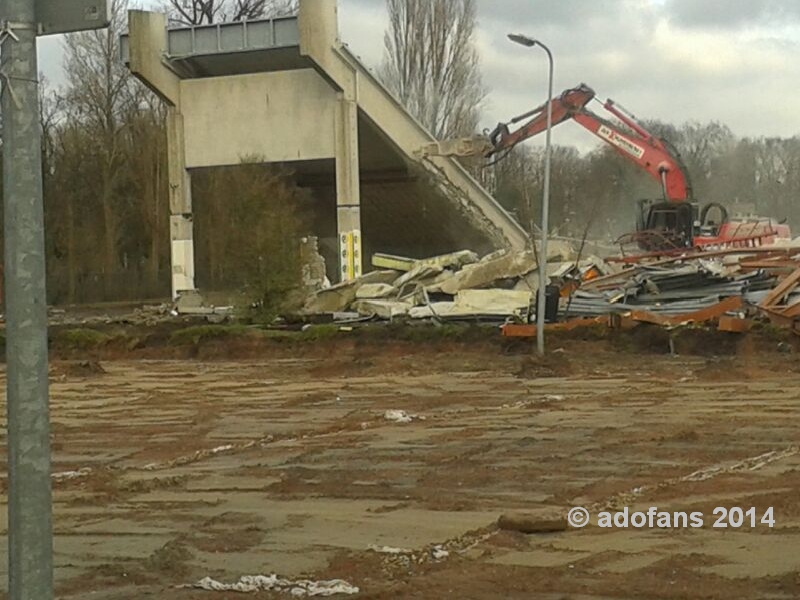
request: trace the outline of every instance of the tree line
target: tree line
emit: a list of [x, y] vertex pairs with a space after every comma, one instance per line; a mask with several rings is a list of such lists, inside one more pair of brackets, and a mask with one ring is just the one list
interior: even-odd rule
[[[47, 248], [49, 300], [54, 303], [76, 303], [168, 297], [170, 288], [170, 249], [165, 110], [159, 99], [132, 77], [119, 58], [119, 34], [125, 30], [126, 0], [113, 0], [113, 23], [109, 29], [65, 36], [63, 86], [42, 85], [42, 155]], [[257, 299], [288, 292], [295, 277], [280, 265], [296, 265], [295, 240], [309, 233], [314, 221], [307, 213], [314, 204], [288, 173], [251, 167], [199, 172], [193, 175], [198, 277], [202, 288], [243, 289], [253, 280], [267, 281], [266, 288], [251, 290]], [[476, 131], [487, 92], [480, 75], [480, 58], [475, 44], [476, 0], [386, 0], [390, 18], [379, 76], [418, 119], [441, 138], [472, 134]], [[692, 178], [696, 197], [705, 202], [720, 202], [734, 209], [750, 209], [800, 226], [800, 215], [794, 201], [800, 191], [800, 138], [738, 138], [722, 123], [688, 123], [678, 126], [648, 121], [647, 127], [671, 141], [681, 152]], [[659, 186], [606, 146], [583, 155], [571, 147], [555, 147], [551, 199], [553, 227], [563, 236], [609, 238], [634, 228], [633, 199], [658, 196]], [[543, 152], [523, 145], [494, 167], [468, 166], [523, 225], [537, 224], [543, 172]], [[295, 7], [290, 0], [163, 0], [174, 23], [193, 24], [284, 14]]]

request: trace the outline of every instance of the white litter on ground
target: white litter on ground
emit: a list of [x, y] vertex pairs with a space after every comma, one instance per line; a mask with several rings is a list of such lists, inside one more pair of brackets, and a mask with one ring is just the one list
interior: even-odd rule
[[92, 468], [86, 467], [73, 471], [68, 471], [64, 472], [54, 473], [51, 476], [54, 481], [58, 482], [60, 481], [71, 480], [84, 477], [89, 475], [93, 471]]
[[275, 574], [268, 576], [242, 576], [237, 583], [226, 584], [207, 577], [193, 584], [181, 587], [200, 589], [211, 591], [249, 593], [265, 591], [288, 593], [295, 597], [329, 597], [337, 595], [351, 595], [359, 593], [360, 589], [342, 580], [313, 581], [309, 580], [291, 580], [280, 578]]
[[242, 450], [252, 447], [266, 440], [252, 441], [238, 445], [230, 444], [223, 445], [210, 449], [199, 450], [189, 455], [182, 456], [169, 461], [156, 463], [150, 463], [143, 466], [141, 470], [151, 471], [168, 469], [177, 466], [181, 466], [218, 455], [219, 454]]
[[687, 476], [683, 477], [680, 481], [704, 481], [722, 474], [744, 471], [753, 471], [758, 470], [774, 462], [800, 454], [800, 448], [795, 445], [780, 451], [771, 451], [752, 458], [748, 458], [733, 464], [725, 466], [714, 466], [696, 471]]
[[234, 448], [234, 445], [230, 444], [226, 444], [228, 445], [219, 446], [214, 448], [210, 451], [210, 454], [217, 454], [221, 452], [225, 452], [230, 450]]
[[498, 408], [501, 410], [514, 410], [525, 409], [554, 402], [561, 402], [565, 400], [565, 397], [560, 395], [546, 395], [545, 397], [524, 400], [520, 400], [512, 404], [504, 404]]
[[425, 420], [425, 418], [414, 414], [410, 414], [405, 411], [401, 410], [387, 410], [384, 414], [384, 419], [390, 421], [398, 423], [410, 423], [415, 420]]
[[450, 553], [440, 545], [432, 547], [431, 553], [432, 557], [436, 560], [442, 560], [445, 558], [449, 557]]
[[544, 400], [548, 402], [561, 402], [565, 400], [565, 397], [561, 395], [549, 395], [545, 396]]
[[373, 551], [378, 553], [385, 554], [393, 554], [397, 555], [402, 554], [410, 554], [414, 551], [408, 549], [398, 548], [386, 546], [382, 546], [370, 545], [368, 548]]
[[721, 475], [740, 472], [751, 472], [759, 470], [775, 462], [796, 456], [800, 454], [800, 446], [790, 446], [782, 450], [771, 451], [727, 465], [714, 465], [700, 469], [684, 476], [670, 479], [654, 484], [645, 485], [634, 488], [628, 492], [618, 494], [592, 506], [591, 510], [603, 510], [608, 507], [621, 503], [625, 503], [648, 492], [689, 482], [701, 482], [709, 480]]

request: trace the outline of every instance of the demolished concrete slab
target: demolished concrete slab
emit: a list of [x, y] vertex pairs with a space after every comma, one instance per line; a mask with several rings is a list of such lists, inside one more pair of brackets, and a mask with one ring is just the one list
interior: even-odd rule
[[444, 272], [444, 268], [437, 265], [416, 265], [413, 269], [402, 275], [392, 283], [393, 286], [400, 289], [411, 283], [421, 283], [427, 280], [433, 279]]
[[435, 317], [444, 318], [489, 317], [516, 317], [525, 318], [528, 314], [533, 296], [530, 292], [509, 290], [487, 289], [489, 290], [463, 290], [459, 292], [453, 302], [440, 302], [414, 308], [409, 311], [409, 316], [416, 319], [422, 319]]
[[[466, 289], [476, 289], [496, 287], [499, 282], [516, 279], [525, 276], [538, 268], [537, 254], [530, 250], [520, 251], [501, 250], [495, 253], [488, 255], [476, 263], [467, 265], [459, 271], [450, 279], [442, 284], [437, 288], [428, 291], [439, 291], [446, 294], [455, 295], [458, 291]], [[573, 260], [575, 256], [574, 250], [567, 242], [554, 242], [548, 249], [548, 263]]]
[[395, 296], [398, 294], [399, 290], [392, 285], [383, 283], [372, 283], [370, 284], [365, 284], [358, 288], [356, 295], [356, 299], [380, 299]]
[[478, 262], [479, 258], [477, 254], [468, 250], [460, 251], [438, 256], [422, 259], [417, 259], [380, 253], [373, 254], [372, 265], [377, 268], [389, 269], [407, 272], [417, 267], [424, 266], [432, 266], [456, 270], [462, 268], [466, 265]]
[[205, 317], [212, 322], [222, 322], [227, 318], [233, 315], [235, 307], [229, 306], [222, 307], [206, 306], [204, 299], [198, 290], [189, 290], [181, 292], [174, 304], [173, 313], [175, 315]]
[[309, 298], [300, 312], [304, 314], [321, 314], [343, 312], [356, 300], [357, 292], [362, 286], [372, 284], [390, 284], [401, 274], [397, 271], [388, 270], [386, 271], [374, 271], [354, 280], [346, 282], [318, 291]]
[[409, 302], [375, 299], [358, 300], [352, 304], [352, 308], [361, 316], [366, 317], [375, 317], [386, 320], [392, 320], [398, 317], [407, 315], [414, 305]]
[[460, 291], [466, 289], [475, 289], [491, 287], [497, 282], [524, 276], [537, 268], [537, 262], [533, 253], [528, 251], [520, 252], [504, 252], [500, 254], [496, 253], [489, 256], [479, 262], [465, 267], [448, 280], [440, 284], [437, 291], [454, 296]]

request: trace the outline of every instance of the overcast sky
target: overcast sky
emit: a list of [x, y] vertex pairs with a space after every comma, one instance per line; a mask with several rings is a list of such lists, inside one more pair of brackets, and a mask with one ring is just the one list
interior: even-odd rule
[[[791, 136], [800, 134], [800, 112], [794, 95], [800, 78], [800, 0], [478, 0], [479, 12], [478, 42], [484, 79], [490, 90], [484, 109], [483, 126], [487, 128], [538, 105], [547, 97], [547, 59], [541, 48], [527, 49], [507, 41], [506, 34], [517, 31], [542, 40], [549, 46], [555, 58], [555, 93], [585, 81], [604, 100], [610, 97], [641, 118], [654, 118], [678, 124], [690, 120], [705, 122], [717, 120], [728, 125], [738, 136]], [[368, 66], [377, 66], [383, 54], [383, 34], [387, 21], [383, 0], [339, 0], [341, 37]], [[554, 143], [576, 145], [584, 150], [594, 146], [594, 137], [569, 122], [554, 130]], [[52, 81], [60, 78], [60, 41], [56, 38], [41, 42], [41, 68]], [[602, 107], [595, 103], [593, 110], [602, 112]]]

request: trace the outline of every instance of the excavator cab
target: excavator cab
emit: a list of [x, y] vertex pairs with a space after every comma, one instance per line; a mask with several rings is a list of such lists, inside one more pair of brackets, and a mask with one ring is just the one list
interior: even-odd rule
[[691, 202], [675, 202], [660, 200], [640, 200], [636, 203], [638, 207], [637, 218], [637, 241], [640, 248], [647, 251], [652, 251], [671, 247], [678, 248], [691, 246], [695, 233], [695, 224], [699, 215], [698, 205]]

